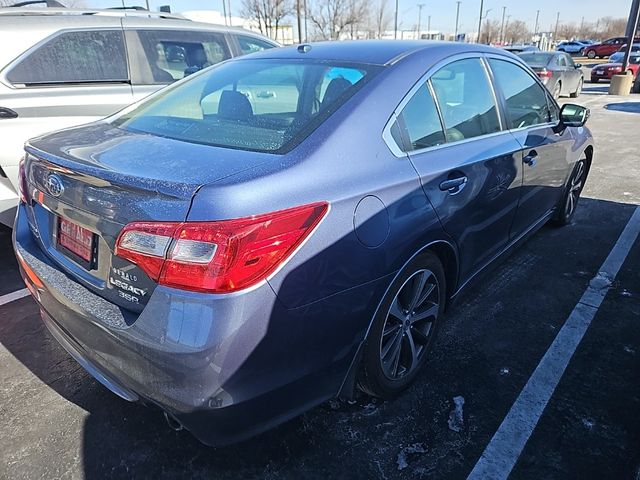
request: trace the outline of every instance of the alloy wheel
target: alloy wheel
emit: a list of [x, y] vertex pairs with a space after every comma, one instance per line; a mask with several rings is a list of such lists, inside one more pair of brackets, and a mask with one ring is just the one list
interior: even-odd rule
[[403, 378], [417, 368], [429, 345], [440, 309], [440, 289], [437, 278], [431, 270], [422, 269], [417, 271], [407, 279], [399, 290], [391, 304], [383, 328], [380, 344], [380, 361], [384, 375], [391, 380], [397, 380]]
[[585, 165], [583, 161], [580, 161], [576, 167], [576, 173], [572, 177], [569, 186], [569, 190], [565, 206], [565, 217], [570, 218], [576, 208], [583, 185], [584, 181]]

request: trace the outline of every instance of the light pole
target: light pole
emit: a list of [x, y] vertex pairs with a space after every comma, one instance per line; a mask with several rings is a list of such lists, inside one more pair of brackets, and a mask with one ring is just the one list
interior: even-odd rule
[[504, 43], [504, 34], [505, 20], [506, 10], [506, 6], [502, 6], [503, 10], [501, 26], [500, 35], [500, 42], [501, 44]]
[[560, 12], [557, 12], [556, 22], [555, 27], [553, 41], [556, 42], [557, 42], [557, 37], [559, 25]]
[[483, 17], [483, 8], [484, 0], [481, 0], [480, 5], [480, 10], [477, 35], [476, 43], [480, 43], [481, 29]]
[[421, 37], [421, 20], [422, 10], [425, 5], [424, 3], [420, 3], [422, 4], [418, 4], [419, 12], [418, 16], [417, 33], [417, 38], [420, 39]]
[[428, 18], [428, 30], [430, 33], [431, 29], [431, 15], [429, 15]]
[[534, 32], [534, 37], [536, 44], [539, 48], [540, 45], [540, 41], [538, 39], [539, 19], [540, 10], [537, 10], [536, 17]]
[[398, 21], [398, 16], [399, 0], [396, 0], [395, 3], [395, 12], [394, 31], [394, 39], [397, 39]]
[[457, 41], [458, 34], [459, 20], [460, 7], [461, 1], [457, 1], [456, 17], [455, 26], [454, 41]]

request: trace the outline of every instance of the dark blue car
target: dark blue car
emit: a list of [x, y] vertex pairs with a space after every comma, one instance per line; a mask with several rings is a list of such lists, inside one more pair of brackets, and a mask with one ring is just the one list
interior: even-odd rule
[[228, 444], [268, 429], [334, 396], [351, 397], [357, 388], [387, 399], [412, 383], [423, 365], [446, 307], [477, 274], [550, 219], [561, 225], [571, 221], [593, 157], [592, 137], [584, 126], [589, 110], [568, 103], [561, 110], [533, 72], [515, 55], [488, 47], [455, 43], [361, 41], [312, 44], [273, 50], [229, 61], [197, 73], [105, 120], [30, 140], [21, 169], [21, 201], [14, 231], [14, 245], [25, 281], [41, 308], [43, 320], [55, 338], [99, 381], [124, 399], [155, 404], [206, 444]]

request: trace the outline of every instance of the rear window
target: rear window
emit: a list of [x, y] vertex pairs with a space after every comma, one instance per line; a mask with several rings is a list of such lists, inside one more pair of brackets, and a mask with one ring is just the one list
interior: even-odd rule
[[537, 53], [524, 53], [519, 55], [527, 64], [532, 65], [541, 65], [546, 66], [548, 63], [554, 55], [553, 54]]
[[265, 59], [261, 60], [227, 62], [195, 76], [190, 80], [167, 89], [113, 120], [114, 125], [127, 130], [151, 134], [193, 143], [255, 151], [284, 153], [299, 143], [376, 73], [377, 68], [371, 66], [318, 63], [303, 61]]

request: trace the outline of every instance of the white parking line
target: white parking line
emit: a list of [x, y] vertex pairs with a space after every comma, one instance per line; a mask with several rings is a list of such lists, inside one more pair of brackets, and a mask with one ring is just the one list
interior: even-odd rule
[[30, 293], [28, 289], [25, 288], [20, 290], [7, 294], [0, 296], [0, 306], [7, 304], [30, 295]]
[[640, 205], [634, 212], [610, 253], [593, 279], [547, 351], [484, 451], [467, 480], [491, 480], [506, 479], [509, 475], [523, 450], [568, 364], [600, 306], [605, 296], [640, 232]]

